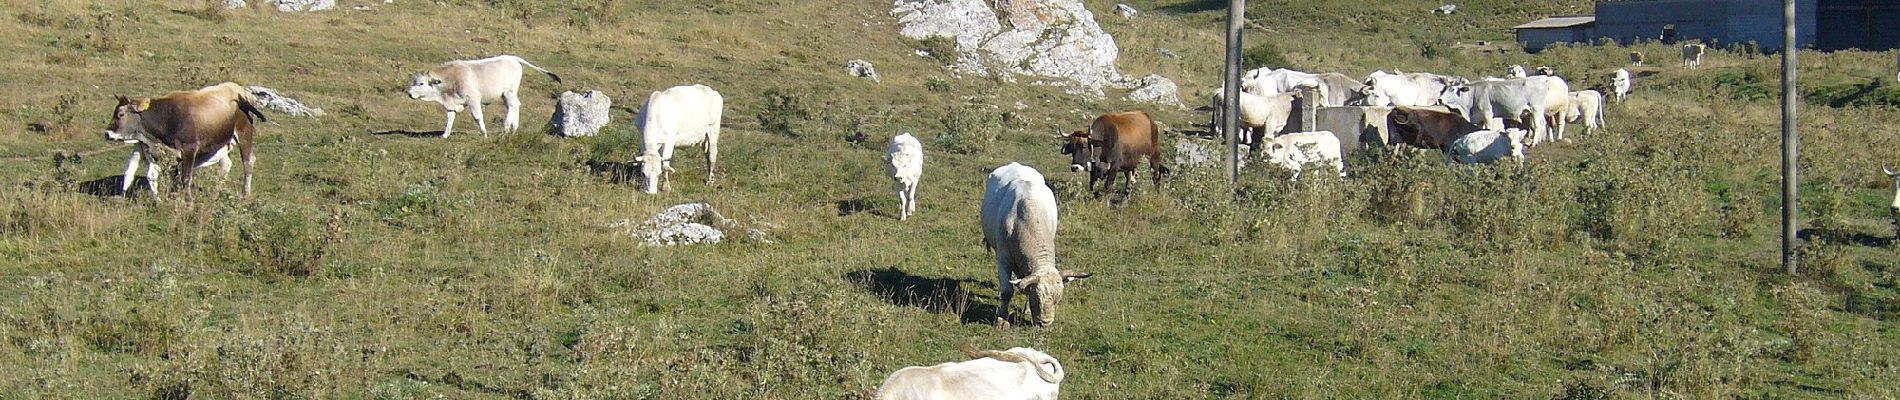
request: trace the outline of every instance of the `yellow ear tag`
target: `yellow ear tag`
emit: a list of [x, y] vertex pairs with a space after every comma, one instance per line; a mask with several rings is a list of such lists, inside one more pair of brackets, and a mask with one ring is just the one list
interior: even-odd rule
[[143, 112], [150, 108], [150, 99], [139, 99], [137, 103], [133, 108], [134, 112]]

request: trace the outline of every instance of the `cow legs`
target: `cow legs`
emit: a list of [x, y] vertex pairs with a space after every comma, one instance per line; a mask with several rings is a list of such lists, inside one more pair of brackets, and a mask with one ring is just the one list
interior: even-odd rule
[[906, 204], [905, 212], [906, 216], [910, 214], [914, 214], [917, 203], [916, 194], [918, 183], [914, 181], [907, 185], [906, 191], [907, 193], [905, 202]]
[[146, 170], [147, 186], [155, 203], [160, 202], [161, 197], [157, 188], [157, 183], [159, 180], [161, 168], [155, 157], [150, 154], [144, 156], [147, 166]]
[[708, 169], [707, 168], [706, 184], [710, 187], [716, 182], [715, 175], [717, 170], [716, 165], [717, 156], [718, 152], [717, 147], [717, 134], [706, 136], [703, 146], [705, 152]]
[[130, 187], [133, 185], [140, 162], [143, 161], [145, 152], [142, 145], [135, 146], [128, 160], [123, 176], [121, 188], [121, 196], [130, 197]]
[[999, 303], [996, 309], [996, 325], [1001, 326], [1007, 326], [1011, 311], [1009, 304], [1013, 297], [1015, 290], [1014, 285], [1010, 283], [1011, 278], [1011, 274], [1006, 262], [1006, 256], [999, 250], [995, 257], [998, 268], [999, 296]]
[[453, 127], [457, 111], [448, 110], [450, 111], [445, 111], [446, 117], [445, 127], [441, 136], [443, 138], [449, 137]]
[[487, 137], [488, 133], [485, 124], [485, 118], [479, 100], [469, 101], [467, 107], [484, 137]]
[[[243, 198], [248, 198], [251, 192], [254, 166], [256, 160], [254, 155], [252, 139], [247, 138], [237, 143], [239, 151], [243, 161], [243, 167], [244, 179], [241, 194]], [[240, 137], [242, 138], [253, 136], [248, 133]]]
[[518, 124], [520, 104], [517, 93], [511, 91], [502, 93], [502, 99], [506, 108], [503, 131], [506, 133], [514, 133], [518, 128]]

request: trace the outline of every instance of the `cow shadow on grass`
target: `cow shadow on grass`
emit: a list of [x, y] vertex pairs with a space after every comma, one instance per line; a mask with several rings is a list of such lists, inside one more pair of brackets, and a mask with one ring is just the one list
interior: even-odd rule
[[947, 278], [929, 278], [910, 274], [893, 266], [874, 269], [849, 272], [843, 277], [855, 285], [883, 298], [895, 305], [920, 308], [933, 313], [941, 314], [954, 313], [959, 315], [962, 323], [992, 324], [997, 316], [996, 306], [985, 304], [974, 304], [971, 300], [973, 294], [961, 288], [963, 283], [982, 283], [975, 280], [962, 280]]
[[[123, 175], [112, 175], [78, 183], [75, 188], [77, 192], [99, 197], [121, 197], [127, 194], [123, 186]], [[136, 176], [130, 188], [133, 195], [141, 195], [148, 194], [147, 186], [148, 179], [143, 176]]]
[[1795, 237], [1807, 241], [1817, 241], [1838, 244], [1848, 244], [1866, 247], [1886, 247], [1895, 243], [1896, 237], [1883, 237], [1851, 229], [1808, 228], [1798, 231]]
[[867, 198], [861, 196], [852, 198], [834, 201], [834, 205], [840, 217], [848, 216], [860, 213], [868, 213], [875, 215], [893, 219], [897, 219], [897, 215], [892, 215], [877, 207]]
[[641, 184], [639, 163], [608, 161], [587, 160], [582, 162], [592, 174], [606, 176], [612, 184]]
[[414, 138], [440, 138], [444, 132], [440, 130], [428, 131], [415, 131], [398, 129], [396, 130], [373, 131], [369, 133], [372, 135], [384, 136], [389, 135], [397, 135]]

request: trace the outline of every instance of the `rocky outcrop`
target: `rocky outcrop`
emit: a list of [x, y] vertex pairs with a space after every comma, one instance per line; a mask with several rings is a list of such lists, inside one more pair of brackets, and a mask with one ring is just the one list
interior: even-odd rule
[[1125, 96], [1125, 100], [1181, 107], [1185, 107], [1178, 96], [1178, 89], [1175, 83], [1168, 79], [1159, 75], [1151, 74], [1141, 79], [1136, 88]]
[[997, 0], [994, 8], [985, 0], [895, 0], [892, 12], [901, 26], [900, 33], [907, 37], [920, 40], [935, 36], [954, 38], [960, 53], [953, 67], [960, 71], [978, 75], [1002, 74], [1005, 79], [1017, 75], [1035, 78], [1037, 83], [1065, 86], [1069, 92], [1101, 98], [1105, 87], [1129, 88], [1129, 79], [1120, 74], [1115, 65], [1119, 50], [1112, 37], [1102, 30], [1089, 10], [1078, 0]]
[[846, 72], [854, 76], [870, 79], [876, 82], [881, 82], [875, 68], [870, 62], [859, 59], [848, 60], [845, 66]]
[[610, 228], [630, 228], [629, 234], [639, 240], [643, 246], [666, 246], [719, 243], [725, 239], [728, 231], [743, 229], [745, 241], [755, 243], [773, 243], [762, 228], [772, 228], [771, 223], [753, 222], [757, 228], [744, 228], [736, 221], [728, 218], [713, 209], [709, 203], [683, 203], [669, 207], [636, 225], [630, 220], [622, 220], [606, 225]]
[[550, 120], [551, 129], [557, 135], [564, 137], [592, 136], [610, 123], [611, 98], [599, 91], [589, 91], [582, 93], [567, 91], [559, 96], [555, 113]]
[[1115, 12], [1122, 17], [1128, 19], [1134, 18], [1139, 13], [1136, 9], [1129, 5], [1124, 3], [1115, 5]]
[[245, 88], [258, 98], [259, 102], [258, 106], [296, 116], [315, 117], [324, 115], [324, 111], [319, 108], [309, 107], [300, 101], [281, 94], [270, 88], [258, 86], [249, 86]]

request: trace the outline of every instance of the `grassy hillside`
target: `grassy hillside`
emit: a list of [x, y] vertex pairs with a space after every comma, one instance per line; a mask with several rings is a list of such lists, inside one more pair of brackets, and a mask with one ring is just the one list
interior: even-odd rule
[[[1532, 150], [1525, 166], [1452, 167], [1435, 154], [1359, 153], [1354, 178], [1286, 182], [1278, 171], [1251, 170], [1231, 189], [1216, 168], [1188, 168], [1158, 191], [1144, 185], [1125, 201], [1087, 197], [1051, 137], [1105, 111], [1146, 108], [1181, 130], [1205, 115], [952, 75], [896, 34], [886, 1], [812, 2], [756, 0], [635, 2], [529, 1], [343, 2], [345, 10], [311, 14], [208, 8], [202, 1], [0, 0], [12, 23], [1, 25], [0, 178], [0, 398], [866, 398], [891, 370], [960, 359], [955, 346], [1040, 348], [1064, 362], [1066, 398], [1748, 398], [1900, 396], [1900, 268], [1880, 165], [1900, 162], [1899, 118], [1879, 98], [1892, 89], [1889, 53], [1803, 53], [1803, 211], [1811, 228], [1802, 273], [1789, 277], [1778, 268], [1776, 61], [1717, 51], [1699, 72], [1674, 69], [1664, 45], [1636, 44], [1660, 65], [1628, 102], [1610, 107], [1607, 132]], [[1509, 38], [1504, 28], [1542, 14], [1581, 12], [1588, 2], [1471, 1], [1450, 18], [1425, 12], [1439, 1], [1313, 2], [1249, 2], [1261, 28], [1248, 35], [1297, 68], [1359, 75], [1381, 68], [1499, 76], [1505, 64], [1550, 65], [1585, 83], [1618, 66], [1629, 48], [1555, 48], [1536, 55], [1464, 53], [1454, 43]], [[262, 128], [257, 193], [244, 200], [207, 173], [196, 204], [91, 196], [89, 180], [115, 187], [128, 149], [99, 137], [115, 94], [154, 95], [229, 80], [272, 87], [331, 112], [317, 119], [274, 114]], [[1054, 328], [994, 328], [994, 270], [975, 218], [983, 174], [1013, 160], [1045, 170], [1062, 203], [1061, 266], [1097, 274], [1073, 287]], [[638, 150], [629, 120], [647, 92], [686, 82], [713, 85], [728, 99], [718, 185], [705, 186], [702, 152], [682, 149], [673, 193], [644, 196], [614, 171]], [[409, 74], [444, 60], [500, 53], [520, 55], [565, 77], [564, 85], [531, 75], [524, 80], [524, 133], [483, 137], [464, 119], [451, 139], [378, 132], [439, 130], [440, 108], [402, 95]], [[1147, 13], [1132, 21], [1113, 16], [1110, 2], [1087, 2], [1122, 47], [1124, 73], [1169, 75], [1192, 100], [1217, 84], [1223, 9], [1218, 1], [1133, 1]], [[642, 247], [613, 223], [700, 200], [774, 240], [673, 248]], [[560, 139], [543, 134], [553, 95], [564, 89], [600, 89], [617, 100], [614, 128], [596, 138]], [[915, 131], [929, 152], [918, 215], [902, 223], [878, 158], [885, 139]], [[876, 62], [882, 84], [846, 76], [841, 65], [854, 57]]]

